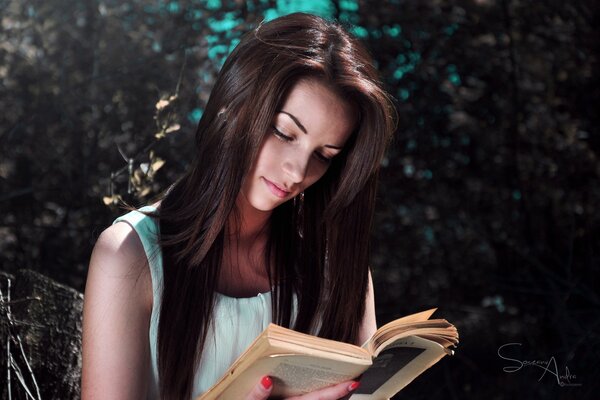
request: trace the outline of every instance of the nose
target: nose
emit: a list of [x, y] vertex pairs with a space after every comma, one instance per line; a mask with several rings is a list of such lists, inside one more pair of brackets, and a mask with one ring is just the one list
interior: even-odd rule
[[297, 184], [302, 182], [306, 177], [310, 156], [296, 154], [286, 158], [283, 163], [283, 170], [293, 183]]

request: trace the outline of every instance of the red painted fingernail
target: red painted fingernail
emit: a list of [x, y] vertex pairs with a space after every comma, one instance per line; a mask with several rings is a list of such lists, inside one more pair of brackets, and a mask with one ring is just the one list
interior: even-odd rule
[[263, 387], [265, 390], [269, 390], [272, 386], [272, 379], [268, 376], [264, 376], [261, 381], [261, 383]]
[[354, 382], [353, 383], [349, 385], [348, 390], [349, 391], [353, 391], [357, 389], [360, 385], [360, 382], [356, 381]]

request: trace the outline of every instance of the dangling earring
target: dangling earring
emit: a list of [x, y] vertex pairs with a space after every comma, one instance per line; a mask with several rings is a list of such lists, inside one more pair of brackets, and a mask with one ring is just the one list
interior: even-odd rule
[[294, 198], [294, 207], [296, 211], [296, 217], [297, 231], [300, 238], [303, 238], [304, 213], [304, 192], [302, 192]]

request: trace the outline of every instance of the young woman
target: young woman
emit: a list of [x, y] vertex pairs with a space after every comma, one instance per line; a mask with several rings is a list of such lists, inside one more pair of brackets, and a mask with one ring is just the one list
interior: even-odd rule
[[[101, 234], [91, 258], [84, 304], [82, 397], [86, 399], [191, 399], [207, 390], [270, 322], [327, 338], [361, 344], [376, 330], [373, 294], [368, 267], [369, 237], [380, 162], [395, 126], [395, 109], [381, 86], [372, 61], [364, 47], [336, 23], [309, 14], [293, 14], [264, 23], [244, 37], [223, 65], [196, 133], [196, 158], [184, 176], [171, 187], [158, 204], [128, 213]], [[354, 381], [344, 383], [299, 397], [305, 399], [340, 399], [358, 386]], [[246, 399], [267, 399], [272, 389], [272, 380], [265, 376]]]

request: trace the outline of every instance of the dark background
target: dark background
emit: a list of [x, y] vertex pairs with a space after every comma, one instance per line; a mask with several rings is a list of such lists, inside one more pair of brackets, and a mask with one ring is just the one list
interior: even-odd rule
[[[397, 104], [400, 120], [395, 140], [383, 164], [372, 256], [379, 324], [409, 313], [438, 306], [437, 315], [454, 322], [462, 338], [456, 356], [443, 360], [398, 395], [397, 399], [593, 399], [600, 387], [600, 295], [598, 290], [600, 262], [600, 163], [597, 1], [454, 1], [337, 1], [101, 0], [0, 0], [0, 270], [11, 273], [28, 267], [83, 292], [89, 254], [98, 235], [122, 210], [112, 204], [120, 198], [140, 206], [149, 201], [181, 173], [189, 159], [194, 130], [220, 66], [242, 33], [261, 21], [301, 9], [351, 23], [353, 32], [367, 43]], [[520, 360], [554, 360], [561, 376], [568, 369], [575, 387], [560, 387], [555, 376], [531, 365], [511, 374], [502, 370], [517, 363], [499, 358], [498, 347], [508, 343], [522, 343], [505, 349], [505, 356]]]

